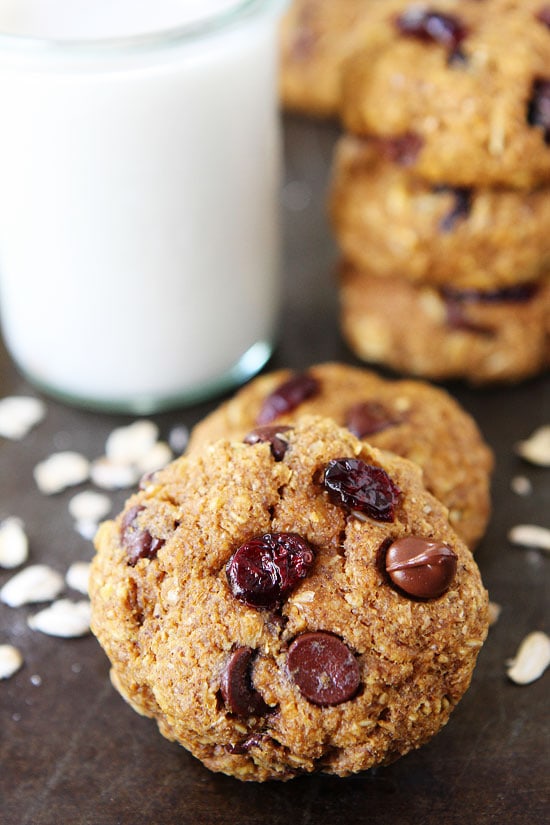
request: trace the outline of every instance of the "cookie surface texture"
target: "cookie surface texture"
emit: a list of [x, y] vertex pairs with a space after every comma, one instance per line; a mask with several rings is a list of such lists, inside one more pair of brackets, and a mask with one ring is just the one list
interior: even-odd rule
[[[221, 441], [166, 467], [127, 502], [123, 515], [100, 526], [91, 576], [92, 627], [112, 663], [112, 682], [137, 712], [155, 718], [162, 733], [186, 747], [208, 767], [245, 780], [287, 779], [314, 770], [346, 775], [391, 761], [422, 744], [439, 730], [467, 688], [487, 630], [487, 597], [472, 555], [450, 527], [445, 509], [423, 488], [420, 470], [412, 463], [364, 444], [329, 420], [306, 416], [286, 434], [287, 449], [276, 459], [267, 440], [250, 444]], [[276, 589], [261, 609], [246, 603], [268, 580]], [[337, 500], [344, 493], [353, 508]], [[356, 468], [352, 477], [342, 467]], [[376, 517], [364, 513], [367, 504]]]
[[332, 222], [343, 256], [359, 268], [368, 268], [379, 276], [404, 277], [416, 283], [451, 286], [457, 289], [491, 290], [536, 280], [550, 269], [550, 189], [545, 186], [530, 192], [507, 189], [453, 187], [441, 182], [437, 185], [427, 183], [399, 164], [384, 156], [381, 143], [344, 136], [338, 143], [332, 177], [331, 206]]
[[[277, 415], [271, 422], [272, 426], [281, 426], [292, 422], [298, 415], [309, 414], [328, 416], [374, 446], [394, 452], [417, 463], [423, 470], [424, 482], [428, 490], [448, 507], [452, 526], [470, 547], [474, 547], [484, 533], [490, 513], [490, 479], [493, 463], [492, 456], [474, 420], [448, 393], [425, 382], [416, 380], [394, 381], [382, 378], [372, 371], [338, 363], [312, 365], [305, 374], [316, 382], [315, 389], [290, 409]], [[256, 426], [267, 399], [297, 375], [289, 370], [280, 370], [257, 378], [198, 424], [192, 432], [188, 450], [192, 451], [220, 438], [241, 439]]]
[[435, 4], [386, 1], [378, 19], [363, 29], [361, 43], [343, 67], [341, 113], [346, 129], [353, 134], [383, 138], [405, 165], [430, 182], [458, 186], [514, 186], [525, 190], [550, 181], [550, 120], [547, 107], [550, 99], [550, 29], [540, 15], [543, 2], [507, 2], [503, 0], [439, 0]]
[[364, 25], [371, 7], [382, 0], [293, 0], [284, 16], [281, 27], [280, 46], [280, 95], [283, 106], [289, 110], [316, 117], [338, 117], [340, 102], [340, 74], [346, 58], [352, 53], [356, 43], [360, 41], [360, 26]]
[[521, 381], [542, 371], [548, 366], [550, 315], [550, 280], [547, 276], [529, 284], [492, 293], [437, 289], [402, 278], [381, 277], [345, 263], [340, 270], [340, 315], [342, 332], [353, 352], [367, 363], [385, 365], [397, 371], [436, 380], [462, 379], [474, 385]]

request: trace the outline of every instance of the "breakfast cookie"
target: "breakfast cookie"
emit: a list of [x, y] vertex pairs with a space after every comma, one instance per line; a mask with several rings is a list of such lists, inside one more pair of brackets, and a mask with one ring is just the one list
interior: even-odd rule
[[381, 150], [429, 181], [455, 187], [511, 186], [530, 189], [550, 181], [550, 30], [544, 12], [547, 7], [543, 2], [508, 2], [501, 0], [434, 0], [430, 3], [386, 1], [377, 20], [372, 14], [368, 27], [361, 28], [361, 42], [342, 70], [341, 114], [347, 130], [358, 135], [378, 137]]
[[358, 357], [368, 362], [383, 364], [397, 371], [436, 380], [461, 378], [474, 384], [518, 381], [538, 373], [547, 365], [548, 331], [550, 312], [550, 281], [548, 277], [533, 283], [492, 291], [437, 289], [431, 286], [417, 285], [404, 278], [379, 277], [344, 263], [340, 275], [341, 329], [348, 343]]
[[112, 682], [136, 711], [156, 719], [162, 734], [184, 745], [209, 768], [247, 780], [285, 779], [315, 771], [345, 775], [390, 762], [424, 743], [445, 724], [470, 682], [477, 656], [487, 632], [487, 596], [471, 553], [448, 524], [446, 509], [424, 489], [417, 465], [362, 442], [329, 419], [304, 416], [285, 435], [286, 448], [275, 455], [270, 442], [218, 442], [157, 472], [127, 503], [121, 516], [100, 526], [91, 576], [92, 628], [112, 663]]
[[535, 280], [550, 267], [550, 186], [533, 191], [520, 191], [511, 189], [461, 188], [427, 183], [380, 153], [376, 142], [345, 136], [338, 142], [332, 177], [331, 206], [332, 222], [344, 257], [360, 268], [365, 267], [380, 276], [403, 277], [418, 282], [452, 286], [458, 289], [492, 290]]
[[260, 424], [266, 427], [268, 435], [275, 429], [283, 429], [279, 437], [284, 444], [284, 426], [303, 414], [328, 416], [374, 446], [415, 461], [422, 468], [425, 487], [448, 508], [451, 525], [470, 547], [474, 547], [484, 533], [490, 513], [490, 476], [493, 464], [492, 455], [484, 441], [475, 422], [448, 393], [424, 382], [411, 380], [396, 381], [386, 380], [368, 370], [337, 363], [313, 365], [303, 373], [281, 370], [258, 377], [195, 426], [191, 434], [188, 452], [194, 452], [205, 444], [223, 438], [240, 439]]
[[360, 36], [360, 27], [371, 5], [380, 0], [293, 0], [282, 20], [280, 40], [280, 93], [282, 105], [287, 109], [314, 116], [337, 117], [340, 103], [340, 73], [343, 62], [352, 51]]

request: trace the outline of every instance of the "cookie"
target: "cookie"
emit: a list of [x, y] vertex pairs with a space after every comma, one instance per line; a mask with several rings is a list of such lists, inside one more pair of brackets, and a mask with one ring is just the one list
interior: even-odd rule
[[408, 3], [387, 1], [379, 17], [361, 30], [361, 42], [342, 70], [341, 114], [347, 130], [357, 135], [378, 137], [386, 152], [429, 182], [457, 187], [509, 186], [527, 189], [550, 182], [550, 31], [542, 2], [507, 2], [500, 0], [436, 0], [432, 3]]
[[163, 735], [182, 744], [211, 769], [247, 780], [287, 779], [317, 770], [343, 776], [391, 761], [424, 743], [442, 727], [467, 688], [487, 630], [487, 596], [471, 553], [449, 525], [446, 509], [423, 488], [420, 469], [413, 463], [365, 444], [330, 420], [304, 416], [286, 435], [286, 450], [276, 458], [269, 443], [219, 442], [169, 465], [128, 501], [121, 516], [100, 526], [91, 575], [92, 628], [112, 663], [112, 682], [137, 712], [155, 718]]
[[369, 9], [378, 0], [293, 0], [283, 18], [280, 33], [280, 98], [284, 108], [311, 116], [336, 118], [339, 112], [340, 96], [340, 72], [345, 59], [351, 54], [360, 36], [360, 27]]
[[345, 136], [338, 142], [332, 175], [331, 208], [332, 221], [343, 256], [359, 268], [364, 267], [380, 276], [404, 277], [413, 281], [464, 289], [491, 290], [536, 280], [550, 268], [550, 186], [530, 192], [510, 189], [454, 188], [441, 183], [437, 185], [427, 183], [379, 152], [377, 142]]
[[188, 451], [193, 452], [206, 443], [222, 438], [240, 439], [267, 419], [268, 428], [291, 423], [298, 416], [305, 414], [328, 416], [342, 426], [348, 426], [354, 434], [369, 441], [373, 446], [390, 451], [416, 462], [422, 468], [427, 489], [448, 507], [452, 526], [470, 547], [474, 547], [484, 533], [490, 513], [490, 477], [493, 465], [492, 455], [475, 422], [446, 391], [420, 381], [393, 381], [384, 379], [368, 370], [337, 363], [312, 365], [304, 374], [281, 370], [258, 377], [195, 426], [191, 434]]
[[463, 379], [473, 384], [497, 382], [516, 382], [541, 372], [548, 364], [548, 331], [550, 315], [550, 279], [546, 277], [535, 283], [488, 292], [450, 290], [415, 284], [404, 278], [383, 278], [344, 263], [340, 275], [340, 316], [342, 332], [353, 352], [364, 361], [384, 365], [400, 372], [436, 380]]

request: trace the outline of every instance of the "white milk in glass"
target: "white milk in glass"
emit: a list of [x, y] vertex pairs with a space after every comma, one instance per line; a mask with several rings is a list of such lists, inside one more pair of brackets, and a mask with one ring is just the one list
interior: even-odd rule
[[0, 7], [0, 306], [5, 342], [19, 368], [36, 384], [59, 396], [108, 409], [146, 411], [199, 399], [248, 378], [264, 364], [271, 352], [278, 312], [280, 144], [276, 94], [277, 25], [282, 3], [272, 0], [178, 0], [2, 0]]

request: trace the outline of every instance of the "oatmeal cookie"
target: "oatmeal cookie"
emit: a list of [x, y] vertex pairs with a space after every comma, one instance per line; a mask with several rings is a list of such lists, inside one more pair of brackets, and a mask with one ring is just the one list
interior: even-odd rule
[[550, 182], [550, 29], [544, 14], [544, 2], [506, 2], [502, 0], [442, 0], [402, 3], [387, 0], [378, 19], [361, 29], [361, 42], [342, 70], [341, 114], [347, 130], [358, 135], [378, 137], [381, 149], [428, 181], [460, 187], [503, 185], [529, 189]]
[[340, 72], [344, 61], [353, 51], [355, 43], [360, 39], [360, 30], [371, 6], [379, 0], [293, 0], [282, 20], [280, 39], [280, 95], [282, 104], [286, 109], [317, 117], [338, 117], [340, 102]]
[[113, 683], [136, 711], [155, 719], [163, 735], [182, 744], [210, 768], [247, 780], [287, 779], [316, 770], [343, 776], [391, 761], [424, 743], [442, 727], [469, 685], [477, 656], [487, 632], [487, 595], [472, 555], [449, 525], [446, 509], [423, 488], [420, 469], [413, 463], [367, 445], [329, 419], [304, 416], [286, 435], [286, 450], [275, 455], [270, 442], [249, 443], [220, 441], [163, 469], [128, 501], [121, 516], [100, 526], [91, 576], [92, 628], [111, 660]]
[[426, 488], [447, 507], [452, 526], [470, 547], [474, 547], [485, 532], [490, 512], [490, 477], [493, 465], [492, 455], [475, 422], [447, 392], [423, 382], [412, 380], [393, 381], [385, 379], [368, 370], [337, 363], [312, 365], [303, 373], [281, 370], [256, 378], [198, 424], [191, 433], [188, 452], [194, 452], [205, 444], [222, 438], [241, 439], [261, 422], [267, 422], [268, 432], [291, 423], [298, 415], [309, 414], [328, 416], [377, 448], [391, 451], [421, 465]]
[[493, 290], [535, 280], [550, 267], [550, 186], [533, 191], [520, 191], [512, 189], [468, 188], [427, 183], [379, 152], [376, 142], [345, 136], [338, 143], [332, 176], [331, 207], [332, 222], [344, 257], [360, 268], [366, 267], [380, 276], [404, 277], [419, 282], [452, 286], [459, 289]]
[[548, 344], [550, 309], [550, 280], [548, 276], [533, 283], [492, 291], [458, 290], [415, 284], [404, 278], [381, 277], [345, 263], [340, 271], [340, 312], [342, 332], [353, 352], [365, 362], [383, 364], [397, 371], [436, 380], [451, 379], [464, 379], [473, 384], [519, 381], [542, 371], [548, 363]]

